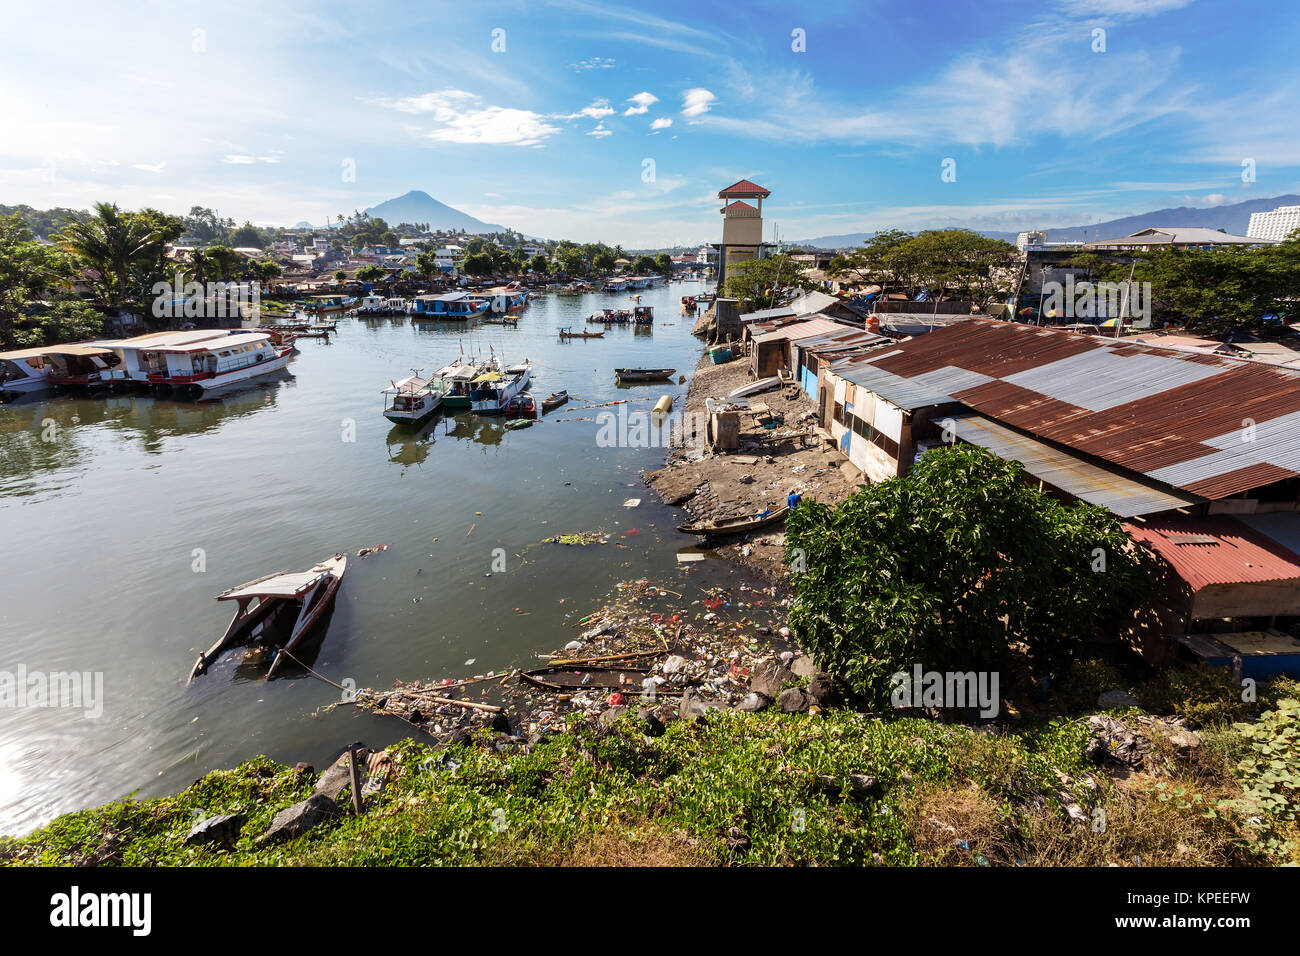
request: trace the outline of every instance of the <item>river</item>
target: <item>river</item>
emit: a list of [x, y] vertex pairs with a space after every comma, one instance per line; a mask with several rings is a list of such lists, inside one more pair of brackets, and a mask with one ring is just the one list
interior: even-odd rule
[[[223, 632], [233, 608], [215, 594], [281, 568], [301, 570], [341, 550], [353, 555], [332, 616], [311, 666], [335, 682], [382, 688], [396, 679], [454, 676], [525, 665], [572, 638], [572, 627], [623, 580], [727, 573], [677, 565], [676, 551], [695, 542], [673, 529], [678, 513], [659, 504], [637, 474], [663, 463], [663, 447], [601, 447], [601, 412], [647, 412], [660, 395], [684, 396], [685, 384], [616, 387], [611, 369], [620, 366], [674, 367], [689, 376], [702, 350], [678, 302], [701, 284], [677, 282], [641, 293], [656, 315], [654, 328], [610, 327], [604, 339], [561, 340], [556, 332], [600, 307], [631, 304], [610, 295], [539, 296], [516, 327], [343, 318], [330, 341], [307, 340], [280, 378], [219, 398], [188, 403], [131, 394], [48, 398], [0, 407], [0, 671], [102, 673], [103, 712], [31, 706], [0, 710], [0, 833], [23, 832], [63, 812], [124, 797], [174, 793], [212, 769], [259, 755], [322, 765], [354, 738], [378, 746], [403, 735], [401, 725], [340, 708], [321, 717], [312, 712], [340, 698], [337, 689], [306, 675], [268, 681], [228, 656], [187, 689], [184, 679], [197, 653]], [[465, 353], [486, 354], [490, 346], [508, 362], [533, 361], [536, 399], [562, 388], [579, 397], [530, 428], [515, 431], [466, 411], [438, 417], [415, 432], [383, 419], [381, 388], [419, 368], [429, 372]], [[583, 547], [541, 543], [549, 537], [575, 531], [605, 531], [610, 543]], [[579, 410], [578, 405], [635, 399], [609, 410]], [[389, 550], [357, 559], [358, 549], [381, 544]]]

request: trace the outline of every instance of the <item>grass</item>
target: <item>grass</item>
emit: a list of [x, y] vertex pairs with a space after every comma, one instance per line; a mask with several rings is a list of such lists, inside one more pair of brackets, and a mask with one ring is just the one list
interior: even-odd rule
[[[1243, 793], [1235, 769], [1247, 749], [1230, 724], [1215, 724], [1204, 733], [1205, 744], [1167, 774], [1108, 777], [1085, 758], [1086, 719], [1069, 717], [1009, 732], [912, 718], [885, 720], [843, 710], [810, 715], [715, 713], [702, 723], [674, 722], [664, 736], [648, 739], [629, 716], [610, 729], [572, 728], [527, 751], [466, 745], [436, 754], [410, 740], [390, 749], [398, 773], [361, 818], [337, 816], [298, 839], [269, 847], [255, 842], [276, 812], [308, 796], [313, 780], [263, 758], [210, 774], [177, 796], [119, 803], [66, 815], [27, 837], [0, 842], [0, 860], [13, 865], [870, 865], [1226, 865], [1294, 861], [1299, 847], [1294, 822], [1278, 821], [1264, 841], [1244, 813], [1228, 804]], [[237, 810], [249, 816], [232, 850], [184, 846], [184, 837], [196, 819]], [[1088, 817], [1083, 824], [1068, 819], [1056, 795], [1065, 790]], [[850, 773], [876, 777], [876, 788], [858, 797], [847, 784]]]

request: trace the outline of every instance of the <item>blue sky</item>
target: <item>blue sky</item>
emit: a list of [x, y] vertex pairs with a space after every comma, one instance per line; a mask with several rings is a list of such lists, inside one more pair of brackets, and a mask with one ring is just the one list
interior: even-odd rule
[[[1300, 191], [1300, 57], [1295, 56], [1296, 8], [1291, 0], [1084, 0], [817, 3], [750, 2], [728, 12], [710, 4], [661, 1], [640, 7], [575, 0], [467, 3], [299, 2], [288, 0], [101, 3], [52, 0], [8, 7], [0, 55], [0, 202], [83, 207], [100, 198], [182, 212], [198, 203], [255, 223], [319, 222], [417, 188], [485, 220], [540, 236], [650, 246], [717, 240], [717, 190], [744, 176], [773, 190], [765, 208], [766, 235], [794, 239], [896, 226], [910, 229], [955, 225], [1007, 230], [1093, 222], [1169, 205], [1208, 205]], [[941, 178], [945, 158], [955, 160], [955, 182]], [[1255, 182], [1242, 182], [1246, 159], [1254, 161]]]

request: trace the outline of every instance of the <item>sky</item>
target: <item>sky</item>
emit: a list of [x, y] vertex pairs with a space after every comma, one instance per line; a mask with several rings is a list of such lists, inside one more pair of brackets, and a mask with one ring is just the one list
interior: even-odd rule
[[718, 189], [746, 177], [773, 191], [764, 205], [765, 238], [789, 241], [843, 233], [954, 226], [1007, 231], [1085, 224], [1175, 205], [1207, 206], [1300, 191], [1300, 60], [1294, 48], [1300, 9], [1292, 0], [976, 0], [712, 4], [666, 0], [638, 7], [591, 0], [531, 0], [515, 3], [252, 0], [47, 0], [6, 6], [0, 60], [0, 203], [85, 208], [99, 199], [181, 213], [198, 204], [256, 224], [318, 223], [417, 189], [475, 216], [534, 236], [655, 247], [719, 240]]

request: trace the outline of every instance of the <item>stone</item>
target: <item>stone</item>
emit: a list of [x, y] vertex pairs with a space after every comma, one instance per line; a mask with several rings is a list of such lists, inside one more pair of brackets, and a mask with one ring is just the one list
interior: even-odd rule
[[739, 826], [733, 826], [729, 828], [726, 843], [727, 849], [737, 854], [743, 854], [748, 851], [751, 845], [751, 841], [747, 834]]
[[1187, 757], [1193, 751], [1201, 746], [1202, 740], [1198, 734], [1185, 728], [1180, 728], [1171, 733], [1168, 739], [1180, 757]]
[[315, 773], [314, 768], [310, 763], [304, 762], [298, 762], [295, 766], [295, 772], [301, 775], [310, 775]]
[[184, 841], [185, 845], [217, 844], [224, 847], [231, 847], [238, 839], [245, 817], [243, 813], [232, 813], [209, 817], [195, 824], [188, 833]]
[[274, 818], [265, 833], [259, 838], [259, 842], [264, 843], [294, 838], [303, 834], [329, 817], [336, 815], [338, 811], [335, 801], [328, 796], [317, 792], [310, 797], [279, 812]]
[[[314, 795], [325, 795], [332, 801], [336, 800], [344, 789], [350, 787], [351, 781], [349, 762], [349, 754], [345, 752], [321, 775], [314, 789]], [[366, 748], [358, 748], [358, 767], [360, 779], [364, 780], [366, 763], [371, 751]]]
[[661, 736], [665, 732], [666, 723], [658, 714], [658, 707], [644, 706], [637, 709], [637, 717], [645, 726], [646, 735], [653, 737]]
[[756, 666], [748, 688], [776, 700], [784, 688], [796, 680], [789, 668], [774, 661], [765, 661]]
[[878, 779], [872, 775], [857, 773], [851, 773], [848, 779], [851, 792], [856, 796], [865, 796], [879, 793], [881, 789]]
[[1097, 706], [1109, 709], [1139, 706], [1139, 701], [1134, 697], [1122, 689], [1113, 689], [1101, 693], [1098, 698]]
[[816, 673], [817, 669], [813, 660], [807, 655], [803, 655], [793, 659], [790, 665], [790, 669], [793, 675], [797, 678], [810, 678]]
[[782, 690], [776, 699], [776, 704], [782, 713], [799, 713], [806, 712], [813, 703], [811, 696], [802, 689], [793, 687]]
[[736, 709], [743, 712], [759, 712], [771, 706], [773, 702], [773, 698], [764, 694], [754, 691], [750, 691], [741, 701], [737, 706]]
[[696, 688], [691, 687], [686, 689], [682, 696], [679, 706], [679, 718], [684, 719], [693, 719], [698, 720], [703, 719], [708, 712], [720, 709], [716, 705], [703, 699]]
[[600, 724], [606, 727], [610, 727], [621, 717], [629, 711], [629, 707], [623, 705], [610, 707], [600, 714], [598, 720]]
[[819, 707], [828, 708], [839, 707], [843, 705], [844, 697], [839, 681], [830, 674], [823, 672], [815, 673], [809, 683], [808, 692]]

